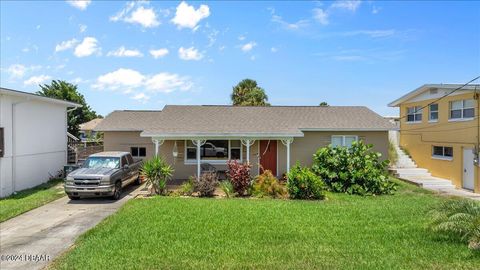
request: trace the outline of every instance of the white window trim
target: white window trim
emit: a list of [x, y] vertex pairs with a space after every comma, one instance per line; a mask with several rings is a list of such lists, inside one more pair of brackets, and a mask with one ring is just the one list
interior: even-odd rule
[[[406, 112], [407, 117], [405, 122], [409, 124], [416, 124], [421, 123], [423, 122], [423, 108], [420, 106], [411, 106], [413, 107], [408, 107], [406, 108], [407, 112], [407, 114]], [[414, 115], [414, 119], [415, 119], [415, 115], [419, 115], [417, 114], [421, 115], [422, 119], [422, 120], [420, 120], [408, 121], [408, 116], [410, 115]], [[414, 108], [414, 112], [413, 114], [409, 114], [408, 112], [409, 108]], [[417, 108], [421, 108], [419, 112]]]
[[[438, 103], [434, 103], [434, 104], [430, 104], [428, 107], [429, 110], [428, 119], [429, 117], [428, 122], [430, 123], [434, 123], [438, 122], [439, 116], [439, 107]], [[431, 118], [432, 112], [436, 112], [437, 113], [437, 117], [438, 118], [434, 119]], [[432, 111], [431, 109], [431, 105], [435, 105], [436, 104], [437, 105], [437, 109], [436, 111]]]
[[331, 138], [330, 144], [333, 145], [332, 142], [333, 138], [336, 137], [341, 137], [342, 139], [342, 146], [340, 147], [346, 147], [345, 143], [346, 141], [345, 142], [346, 137], [355, 137], [355, 141], [359, 142], [358, 141], [358, 135], [332, 135]]
[[450, 157], [443, 155], [437, 155], [433, 154], [434, 147], [442, 147], [443, 149], [443, 153], [445, 153], [445, 148], [447, 147], [452, 148], [452, 152], [453, 152], [453, 147], [449, 146], [446, 146], [432, 145], [432, 153], [431, 158], [434, 159], [441, 160], [452, 161], [453, 159], [453, 153], [452, 153], [452, 157]]
[[448, 121], [450, 122], [463, 121], [470, 121], [476, 118], [474, 117], [464, 117], [464, 111], [467, 109], [473, 109], [474, 111], [474, 116], [475, 114], [475, 105], [471, 107], [465, 107], [465, 101], [471, 99], [462, 99], [462, 108], [460, 109], [455, 109], [457, 110], [461, 110], [461, 117], [459, 118], [451, 118], [451, 112], [453, 111], [452, 107], [452, 103], [456, 101], [461, 101], [459, 100], [450, 101], [449, 104], [449, 117]]
[[[205, 160], [200, 158], [200, 162], [203, 163], [207, 163], [217, 165], [226, 165], [227, 161], [231, 159], [231, 148], [232, 150], [231, 144], [231, 140], [227, 139], [219, 139], [222, 140], [227, 140], [228, 142], [228, 146], [229, 150], [228, 151], [228, 155], [227, 159], [223, 160]], [[187, 159], [187, 141], [189, 140], [184, 140], [184, 164], [187, 165], [197, 165], [197, 161], [195, 157], [195, 159]], [[239, 162], [243, 162], [243, 146], [240, 142], [240, 157]], [[191, 148], [195, 148], [196, 151], [196, 146], [194, 147], [189, 147]], [[215, 139], [214, 139], [212, 140], [217, 140]], [[234, 148], [239, 148], [237, 147], [236, 147]]]

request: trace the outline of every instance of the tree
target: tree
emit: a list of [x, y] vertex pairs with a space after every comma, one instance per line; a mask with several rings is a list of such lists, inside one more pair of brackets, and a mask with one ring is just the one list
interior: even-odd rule
[[249, 79], [244, 79], [235, 86], [233, 88], [231, 98], [233, 106], [271, 106], [268, 102], [268, 97], [265, 92], [265, 90], [258, 86], [257, 81]]
[[320, 103], [319, 106], [326, 107], [327, 107], [330, 105], [326, 102], [324, 101]]
[[87, 104], [84, 97], [78, 90], [76, 85], [60, 80], [53, 80], [49, 86], [48, 84], [40, 85], [41, 90], [36, 93], [42, 96], [54, 98], [68, 101], [77, 103], [83, 106], [67, 113], [68, 125], [68, 132], [78, 137], [79, 133], [79, 125], [86, 122], [102, 116], [96, 114], [96, 112], [90, 108]]

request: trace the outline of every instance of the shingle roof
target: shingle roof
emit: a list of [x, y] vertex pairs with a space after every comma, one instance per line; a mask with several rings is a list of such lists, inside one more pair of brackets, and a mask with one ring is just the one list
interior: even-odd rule
[[316, 106], [281, 106], [259, 107], [237, 106], [210, 106], [180, 105], [168, 105], [161, 111], [152, 112], [140, 111], [116, 111], [107, 116], [103, 122], [95, 129], [100, 130], [142, 130], [142, 136], [178, 137], [185, 136], [249, 136], [254, 137], [265, 136], [303, 136], [302, 131], [315, 130], [330, 130], [334, 131], [347, 130], [389, 130], [395, 128], [390, 122], [366, 107], [354, 106], [330, 106], [326, 107]]
[[89, 131], [94, 129], [98, 124], [102, 122], [103, 119], [101, 118], [96, 118], [92, 120], [79, 125], [79, 129], [83, 131]]

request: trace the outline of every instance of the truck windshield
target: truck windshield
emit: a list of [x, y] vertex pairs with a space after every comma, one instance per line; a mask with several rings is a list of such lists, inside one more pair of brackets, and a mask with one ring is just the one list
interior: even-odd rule
[[85, 162], [83, 166], [85, 168], [108, 168], [113, 169], [120, 168], [120, 159], [117, 157], [89, 157]]

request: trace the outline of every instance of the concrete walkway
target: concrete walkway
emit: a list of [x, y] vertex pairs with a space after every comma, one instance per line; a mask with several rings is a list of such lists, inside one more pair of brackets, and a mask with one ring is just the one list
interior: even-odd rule
[[[0, 224], [0, 269], [39, 269], [43, 268], [55, 258], [70, 247], [78, 236], [96, 225], [105, 218], [115, 212], [125, 203], [143, 189], [144, 185], [140, 186], [131, 186], [125, 189], [121, 200], [115, 201], [101, 198], [97, 199], [84, 199], [72, 201], [65, 197], [25, 213]], [[11, 255], [18, 256], [15, 261], [11, 261]]]

